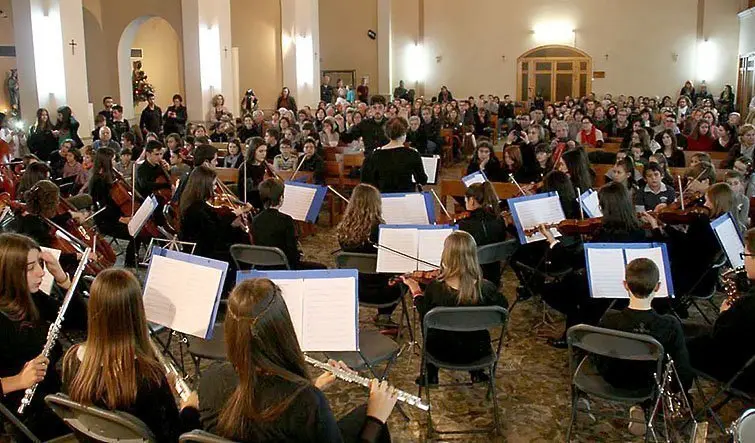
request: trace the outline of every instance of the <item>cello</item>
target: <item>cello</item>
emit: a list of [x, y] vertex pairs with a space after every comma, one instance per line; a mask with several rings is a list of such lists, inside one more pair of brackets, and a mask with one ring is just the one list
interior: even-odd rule
[[[127, 185], [122, 175], [117, 170], [113, 170], [115, 180], [110, 189], [110, 197], [116, 205], [120, 208], [122, 216], [127, 217], [133, 217], [137, 209], [137, 206], [141, 204], [143, 199], [131, 191]], [[167, 237], [166, 233], [151, 219], [147, 220], [139, 233], [140, 236], [156, 238], [163, 238]]]
[[[74, 218], [70, 218], [61, 228], [81, 241], [87, 247], [91, 248], [94, 255], [93, 259], [89, 263], [97, 262], [103, 268], [108, 268], [114, 266], [116, 259], [116, 255], [110, 243], [108, 242], [92, 228], [78, 223]], [[57, 213], [58, 215], [77, 210], [66, 200], [61, 198], [58, 205]]]

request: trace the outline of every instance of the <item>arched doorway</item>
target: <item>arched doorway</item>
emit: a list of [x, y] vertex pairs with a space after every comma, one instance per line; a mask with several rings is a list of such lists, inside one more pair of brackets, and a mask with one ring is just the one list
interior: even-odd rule
[[[170, 104], [172, 96], [176, 93], [184, 94], [184, 70], [182, 46], [177, 33], [168, 21], [158, 16], [145, 15], [134, 20], [124, 29], [119, 42], [118, 51], [118, 79], [121, 104], [124, 109], [124, 114], [127, 119], [133, 119], [139, 112], [144, 103], [133, 103], [132, 81], [133, 63], [137, 59], [142, 62], [142, 69], [148, 77], [147, 81], [154, 87], [157, 98], [157, 105], [164, 109]], [[141, 50], [140, 57], [134, 59], [132, 51], [137, 48]]]
[[517, 101], [527, 101], [533, 99], [539, 91], [547, 102], [560, 101], [567, 97], [579, 97], [587, 95], [591, 91], [592, 75], [592, 58], [584, 52], [572, 47], [557, 45], [536, 47], [517, 58]]

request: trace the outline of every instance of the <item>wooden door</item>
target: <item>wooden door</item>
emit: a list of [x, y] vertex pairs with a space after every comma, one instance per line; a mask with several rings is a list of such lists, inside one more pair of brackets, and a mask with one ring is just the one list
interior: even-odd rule
[[525, 102], [533, 100], [539, 92], [547, 102], [563, 101], [567, 97], [580, 97], [588, 94], [591, 90], [592, 74], [591, 59], [585, 54], [571, 47], [550, 46], [533, 49], [518, 59], [517, 86], [517, 100]]

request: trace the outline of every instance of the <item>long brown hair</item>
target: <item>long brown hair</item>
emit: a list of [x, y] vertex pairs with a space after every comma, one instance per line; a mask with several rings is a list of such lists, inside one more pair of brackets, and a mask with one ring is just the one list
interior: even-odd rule
[[60, 192], [58, 186], [48, 180], [40, 180], [29, 190], [24, 194], [24, 198], [27, 204], [27, 211], [32, 214], [44, 217], [50, 218], [56, 215], [57, 209], [60, 199]]
[[374, 226], [385, 223], [382, 214], [382, 205], [380, 193], [376, 188], [370, 185], [362, 183], [356, 186], [353, 191], [344, 215], [341, 221], [336, 228], [336, 233], [339, 243], [347, 245], [359, 246], [367, 242]]
[[[243, 282], [234, 289], [228, 299], [228, 309], [224, 325], [226, 348], [228, 357], [239, 377], [238, 385], [220, 413], [217, 427], [219, 435], [241, 441], [254, 431], [255, 423], [273, 421], [288, 408], [299, 393], [311, 385], [307, 369], [281, 290], [269, 279], [251, 279]], [[263, 398], [258, 395], [258, 386], [261, 377], [273, 377], [287, 381], [290, 389], [276, 389], [274, 398]]]
[[96, 176], [99, 176], [103, 178], [107, 184], [112, 184], [114, 181], [113, 164], [113, 160], [115, 153], [111, 148], [103, 147], [97, 150], [95, 154], [89, 188], [91, 193], [91, 188], [93, 181]]
[[13, 321], [35, 321], [39, 319], [39, 313], [29, 291], [27, 276], [28, 260], [29, 251], [35, 249], [39, 251], [41, 247], [31, 238], [19, 234], [7, 233], [0, 235], [0, 312]]
[[474, 199], [481, 207], [485, 211], [497, 216], [501, 215], [500, 214], [499, 200], [496, 194], [495, 189], [492, 183], [488, 181], [481, 183], [475, 183], [469, 186], [465, 193], [465, 197]]
[[206, 165], [203, 165], [195, 168], [191, 173], [186, 184], [186, 187], [181, 196], [179, 206], [181, 215], [185, 214], [189, 207], [196, 202], [205, 202], [214, 194], [214, 185], [217, 175], [215, 171]]
[[602, 214], [602, 226], [604, 230], [611, 232], [629, 232], [640, 229], [640, 224], [636, 213], [627, 187], [622, 184], [616, 182], [612, 182], [600, 188], [598, 192], [599, 204]]
[[157, 361], [150, 344], [140, 285], [134, 274], [122, 269], [107, 269], [97, 276], [91, 287], [88, 309], [88, 331], [83, 358], [76, 372], [78, 346], [71, 347], [64, 357], [63, 366], [64, 379], [70, 379], [68, 393], [74, 401], [86, 404], [104, 403], [109, 409], [120, 409], [130, 407], [136, 400], [138, 390], [145, 380], [152, 386], [158, 387], [165, 378], [165, 373]]
[[455, 277], [459, 278], [459, 284], [457, 300], [458, 305], [473, 305], [479, 303], [483, 277], [482, 276], [477, 254], [477, 246], [475, 240], [469, 233], [462, 231], [455, 231], [445, 239], [441, 261], [441, 272], [439, 277], [440, 281]]
[[731, 212], [736, 205], [734, 193], [730, 186], [726, 183], [718, 183], [709, 187], [706, 193], [707, 198], [709, 199], [712, 205], [710, 212], [710, 217], [713, 218], [717, 217], [726, 212]]

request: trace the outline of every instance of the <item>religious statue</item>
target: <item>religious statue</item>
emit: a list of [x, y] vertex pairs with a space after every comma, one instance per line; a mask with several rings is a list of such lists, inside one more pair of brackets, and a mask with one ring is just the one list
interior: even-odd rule
[[142, 63], [139, 59], [133, 62], [132, 81], [132, 87], [134, 104], [146, 101], [147, 99], [147, 95], [154, 92], [154, 87], [147, 80], [147, 76], [142, 69]]
[[10, 104], [10, 114], [15, 115], [20, 114], [20, 106], [19, 89], [18, 74], [17, 69], [11, 69], [8, 76], [7, 83], [7, 88], [9, 92]]

